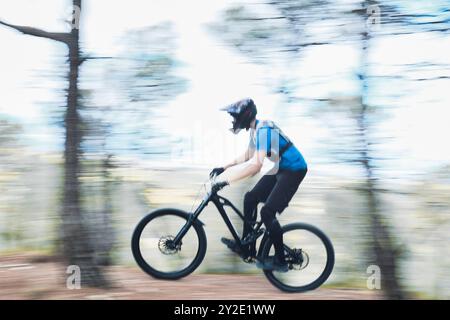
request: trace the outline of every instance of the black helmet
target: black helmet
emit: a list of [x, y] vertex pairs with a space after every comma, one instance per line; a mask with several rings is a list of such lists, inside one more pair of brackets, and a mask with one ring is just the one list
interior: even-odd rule
[[233, 118], [233, 126], [231, 131], [236, 134], [242, 129], [249, 130], [251, 122], [255, 119], [257, 112], [256, 106], [251, 98], [247, 98], [238, 101], [220, 110], [227, 111]]

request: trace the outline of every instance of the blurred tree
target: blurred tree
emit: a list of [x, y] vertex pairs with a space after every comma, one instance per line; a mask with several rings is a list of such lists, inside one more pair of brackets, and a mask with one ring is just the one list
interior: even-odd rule
[[267, 86], [272, 88], [276, 92], [286, 92], [294, 89], [289, 87], [289, 74], [284, 72], [285, 63], [293, 53], [291, 45], [294, 41], [294, 35], [289, 31], [289, 27], [284, 17], [274, 10], [270, 10], [270, 6], [262, 6], [267, 10], [258, 10], [259, 6], [240, 5], [234, 6], [224, 11], [220, 20], [211, 24], [210, 29], [213, 33], [228, 45], [234, 48], [244, 55], [250, 62], [262, 65], [269, 71], [265, 79]]
[[[105, 150], [112, 154], [124, 154], [141, 156], [146, 153], [151, 156], [169, 153], [171, 147], [167, 142], [166, 134], [168, 129], [158, 125], [160, 119], [164, 117], [164, 107], [179, 94], [186, 90], [186, 80], [175, 73], [179, 62], [174, 58], [176, 35], [172, 23], [165, 22], [156, 25], [129, 31], [119, 39], [122, 48], [114, 58], [106, 60], [91, 60], [88, 65], [92, 73], [93, 85], [83, 91], [88, 93], [82, 98], [85, 102], [85, 114], [92, 119], [94, 125], [101, 123], [107, 138], [105, 142]], [[90, 150], [96, 149], [92, 145], [93, 139], [87, 139], [83, 147]]]
[[4, 157], [12, 149], [17, 146], [17, 136], [21, 131], [22, 129], [20, 125], [16, 124], [4, 119], [0, 119], [0, 157]]
[[[373, 158], [369, 131], [370, 129], [368, 93], [368, 69], [369, 63], [368, 58], [371, 33], [370, 27], [374, 28], [369, 20], [370, 18], [369, 6], [377, 6], [377, 2], [368, 0], [361, 2], [362, 10], [356, 12], [361, 15], [361, 24], [363, 27], [361, 33], [362, 50], [360, 71], [358, 77], [361, 83], [361, 94], [360, 105], [353, 109], [355, 119], [357, 126], [358, 151], [355, 160], [360, 163], [364, 171], [365, 182], [360, 191], [366, 196], [367, 210], [369, 221], [368, 225], [371, 232], [370, 246], [373, 251], [373, 256], [372, 263], [380, 267], [381, 273], [381, 287], [389, 299], [400, 299], [405, 298], [405, 293], [402, 288], [399, 278], [398, 264], [398, 254], [395, 244], [395, 239], [392, 237], [388, 221], [384, 219], [380, 207], [380, 200], [377, 191], [377, 179], [374, 170]], [[377, 25], [380, 21], [374, 21]]]
[[420, 201], [421, 207], [417, 212], [415, 217], [418, 222], [418, 227], [414, 230], [418, 237], [417, 246], [428, 244], [430, 249], [427, 253], [424, 258], [432, 259], [433, 271], [429, 273], [430, 284], [434, 297], [442, 298], [446, 298], [450, 297], [450, 293], [448, 290], [450, 283], [450, 279], [446, 276], [450, 267], [450, 262], [448, 245], [450, 242], [450, 218], [449, 214], [450, 208], [450, 171], [450, 164], [447, 164], [427, 174], [421, 184], [416, 187], [414, 194], [415, 198]]
[[371, 66], [369, 57], [371, 41], [374, 36], [381, 35], [393, 36], [417, 32], [445, 32], [449, 30], [448, 23], [448, 18], [436, 19], [439, 14], [439, 10], [433, 19], [426, 22], [416, 22], [423, 18], [423, 14], [415, 12], [408, 14], [403, 13], [405, 1], [384, 1], [366, 0], [361, 2], [360, 9], [351, 10], [362, 18], [362, 23], [367, 26], [360, 33], [362, 50], [360, 71], [357, 76], [361, 84], [361, 107], [356, 109], [357, 130], [360, 145], [359, 152], [359, 161], [364, 169], [366, 180], [365, 188], [360, 191], [366, 194], [371, 232], [372, 232], [371, 244], [374, 254], [374, 262], [382, 269], [382, 288], [389, 299], [401, 299], [408, 296], [402, 287], [400, 279], [399, 262], [400, 248], [395, 244], [396, 239], [392, 236], [388, 221], [381, 211], [379, 177], [377, 179], [374, 152], [371, 146], [376, 144], [370, 132], [372, 122], [368, 118], [375, 110], [375, 106], [370, 104], [370, 98], [369, 93], [371, 77], [369, 70]]
[[22, 217], [15, 206], [8, 205], [14, 201], [10, 200], [17, 198], [17, 194], [13, 192], [17, 190], [17, 183], [18, 177], [25, 171], [23, 164], [17, 160], [17, 154], [22, 153], [22, 147], [18, 141], [18, 137], [22, 130], [21, 126], [4, 119], [0, 119], [0, 243], [12, 243], [13, 248], [16, 242], [23, 238], [23, 231], [17, 227], [18, 222], [22, 221]]
[[65, 134], [64, 163], [65, 173], [64, 177], [63, 206], [61, 214], [62, 226], [61, 234], [62, 240], [62, 253], [68, 264], [80, 266], [82, 274], [82, 285], [93, 286], [104, 286], [109, 284], [96, 258], [95, 245], [89, 227], [89, 222], [83, 214], [80, 197], [80, 148], [83, 127], [78, 109], [78, 89], [79, 67], [87, 58], [82, 56], [79, 43], [79, 22], [82, 5], [82, 0], [72, 0], [73, 15], [70, 23], [70, 32], [49, 32], [39, 29], [26, 26], [19, 26], [0, 21], [1, 24], [14, 29], [28, 35], [45, 38], [63, 43], [68, 47], [68, 61], [69, 65], [66, 113], [64, 118]]
[[282, 95], [288, 103], [299, 99], [296, 95], [298, 89], [296, 81], [299, 76], [293, 70], [301, 55], [308, 47], [327, 45], [335, 39], [330, 39], [317, 32], [311, 32], [307, 26], [316, 23], [326, 23], [326, 21], [334, 21], [340, 14], [342, 6], [336, 6], [334, 2], [325, 0], [315, 1], [302, 1], [281, 0], [263, 2], [252, 5], [239, 5], [231, 7], [223, 12], [221, 21], [210, 24], [211, 31], [226, 43], [235, 48], [253, 63], [261, 64], [267, 68], [266, 76], [267, 84], [273, 91]]
[[[121, 166], [125, 167], [131, 164], [123, 162], [124, 156], [131, 158], [169, 154], [171, 145], [167, 143], [166, 132], [167, 128], [158, 128], [158, 123], [164, 106], [186, 88], [186, 81], [174, 73], [177, 63], [174, 57], [176, 35], [172, 24], [166, 22], [157, 25], [128, 31], [118, 40], [121, 48], [116, 56], [106, 59], [90, 59], [83, 67], [83, 72], [80, 109], [85, 127], [82, 145], [84, 164], [83, 177], [87, 179], [83, 186], [83, 200], [89, 204], [90, 215], [96, 222], [92, 227], [95, 231], [97, 256], [101, 257], [102, 263], [111, 264], [109, 253], [113, 247], [115, 231], [112, 227], [112, 220], [118, 208], [113, 205], [113, 195], [120, 182], [110, 172], [116, 167]], [[139, 197], [140, 191], [135, 196]]]
[[[371, 146], [375, 143], [370, 132], [372, 125], [378, 120], [382, 120], [382, 112], [375, 112], [375, 106], [371, 106], [368, 99], [369, 79], [369, 46], [371, 38], [371, 30], [379, 26], [381, 20], [386, 20], [386, 24], [397, 27], [395, 33], [390, 27], [387, 34], [407, 34], [418, 25], [424, 31], [424, 23], [415, 21], [424, 17], [419, 14], [408, 15], [401, 13], [401, 1], [394, 3], [367, 0], [362, 2], [296, 1], [278, 0], [252, 6], [239, 6], [230, 8], [224, 12], [223, 21], [212, 26], [217, 35], [244, 54], [253, 62], [270, 66], [270, 76], [279, 77], [278, 92], [287, 96], [289, 102], [296, 99], [295, 74], [290, 79], [279, 73], [280, 59], [289, 70], [302, 51], [310, 46], [332, 44], [344, 44], [361, 45], [361, 60], [356, 79], [360, 82], [361, 91], [359, 96], [339, 98], [327, 97], [317, 97], [317, 102], [323, 102], [320, 108], [314, 108], [314, 114], [321, 116], [328, 111], [337, 116], [345, 126], [354, 126], [355, 130], [347, 128], [336, 135], [340, 140], [332, 151], [340, 159], [351, 164], [359, 164], [363, 170], [363, 186], [360, 190], [366, 199], [368, 224], [371, 236], [370, 243], [374, 256], [371, 263], [379, 265], [383, 273], [382, 286], [387, 296], [391, 298], [404, 298], [405, 294], [400, 284], [398, 270], [398, 250], [390, 233], [388, 222], [380, 212], [380, 202], [373, 150]], [[445, 21], [428, 16], [429, 27], [441, 32], [448, 30]], [[266, 9], [269, 4], [277, 10]]]

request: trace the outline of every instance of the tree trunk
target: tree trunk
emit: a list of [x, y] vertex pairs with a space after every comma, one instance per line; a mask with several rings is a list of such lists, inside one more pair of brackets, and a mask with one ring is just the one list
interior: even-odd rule
[[99, 234], [97, 237], [97, 250], [99, 257], [100, 255], [99, 264], [105, 266], [110, 266], [113, 262], [111, 257], [111, 253], [114, 246], [115, 233], [113, 226], [113, 190], [115, 183], [111, 176], [110, 171], [114, 166], [112, 162], [112, 155], [106, 154], [105, 158], [102, 162], [101, 175], [101, 187], [103, 203], [103, 209], [100, 213], [100, 225], [98, 226]]
[[[80, 60], [79, 39], [79, 29], [73, 28], [71, 32], [71, 36], [68, 42], [69, 52], [69, 62], [70, 66], [68, 78], [69, 82], [69, 86], [67, 94], [67, 106], [65, 118], [65, 137], [64, 166], [65, 170], [63, 206], [62, 210], [62, 242], [63, 256], [70, 265], [76, 265], [80, 267], [81, 273], [81, 284], [87, 286], [105, 286], [108, 284], [96, 260], [94, 238], [89, 229], [89, 219], [84, 217], [81, 205], [80, 192], [80, 147], [82, 135], [81, 121], [78, 111], [78, 80]], [[73, 5], [81, 7], [81, 0], [74, 0]]]
[[95, 240], [89, 227], [89, 221], [83, 217], [83, 211], [81, 207], [80, 190], [81, 186], [79, 181], [80, 169], [79, 157], [81, 152], [80, 147], [82, 133], [81, 122], [78, 112], [78, 81], [79, 67], [83, 60], [80, 55], [78, 22], [81, 11], [81, 0], [73, 0], [73, 18], [71, 32], [50, 32], [33, 27], [10, 24], [0, 19], [0, 24], [16, 30], [24, 34], [56, 41], [66, 44], [69, 50], [68, 58], [70, 66], [68, 78], [69, 86], [67, 93], [67, 104], [64, 122], [66, 131], [65, 136], [64, 167], [65, 171], [63, 193], [61, 237], [62, 243], [62, 255], [70, 265], [79, 265], [81, 273], [81, 283], [88, 286], [104, 286], [108, 284], [97, 261], [95, 244]]
[[[401, 287], [398, 275], [398, 259], [394, 244], [394, 240], [390, 234], [388, 226], [383, 223], [383, 219], [379, 209], [379, 203], [377, 197], [375, 179], [373, 172], [373, 167], [369, 144], [367, 116], [368, 111], [367, 96], [368, 87], [367, 80], [367, 72], [370, 34], [370, 30], [365, 30], [362, 34], [362, 59], [360, 79], [362, 88], [361, 101], [361, 110], [358, 116], [358, 131], [360, 135], [361, 149], [361, 160], [365, 175], [366, 181], [364, 191], [368, 208], [369, 227], [372, 238], [370, 243], [373, 254], [374, 264], [380, 267], [381, 273], [381, 288], [389, 299], [404, 299], [406, 296]], [[366, 8], [372, 4], [377, 4], [373, 1], [363, 1], [363, 7]]]

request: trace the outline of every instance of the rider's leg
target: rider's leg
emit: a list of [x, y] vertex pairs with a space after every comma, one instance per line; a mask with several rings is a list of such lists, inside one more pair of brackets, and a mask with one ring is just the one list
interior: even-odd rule
[[[273, 175], [264, 175], [256, 184], [251, 191], [247, 192], [244, 198], [244, 216], [246, 220], [252, 221], [256, 221], [256, 211], [258, 203], [265, 202], [267, 198], [271, 192], [276, 182], [276, 177]], [[237, 252], [239, 247], [234, 240], [226, 238], [222, 238], [222, 242], [226, 244], [233, 251]], [[251, 230], [251, 225], [244, 223], [242, 238], [243, 239], [248, 235]], [[251, 255], [256, 254], [256, 250], [255, 245], [244, 248]]]
[[[245, 220], [252, 222], [255, 222], [257, 218], [257, 206], [259, 202], [257, 195], [256, 196], [254, 192], [250, 191], [245, 194], [244, 199], [244, 216]], [[242, 237], [243, 240], [250, 232], [251, 230], [251, 225], [244, 223]]]
[[[271, 192], [276, 182], [276, 178], [272, 175], [264, 175], [258, 182], [251, 191], [247, 192], [244, 197], [244, 218], [248, 221], [255, 222], [257, 218], [257, 207], [258, 203], [265, 202], [268, 196]], [[242, 240], [249, 234], [252, 229], [251, 225], [245, 222], [243, 227]], [[247, 249], [250, 256], [256, 256], [256, 242], [250, 245]]]
[[[249, 192], [246, 193], [244, 197], [244, 217], [249, 218], [249, 220], [254, 221], [256, 220], [256, 210], [258, 203], [265, 202], [268, 197], [272, 191], [276, 183], [276, 177], [273, 175], [264, 175]], [[250, 225], [244, 223], [243, 234], [243, 238], [251, 231]]]
[[269, 233], [274, 246], [276, 258], [281, 262], [285, 261], [283, 245], [283, 239], [281, 226], [275, 216], [277, 212], [281, 214], [289, 204], [290, 201], [298, 189], [305, 176], [307, 171], [306, 170], [295, 171], [280, 170], [276, 175], [276, 183], [267, 199], [264, 206], [261, 210], [261, 217]]
[[[257, 216], [257, 206], [259, 202], [257, 196], [252, 192], [247, 192], [244, 197], [244, 219], [252, 223], [256, 222]], [[244, 222], [243, 226], [242, 241], [249, 234], [253, 227], [249, 224]], [[252, 244], [245, 247], [248, 256], [256, 256], [256, 244]]]
[[283, 244], [283, 239], [282, 230], [280, 225], [276, 217], [276, 211], [267, 204], [262, 207], [261, 212], [261, 216], [262, 220], [268, 231], [273, 244], [274, 243], [275, 255], [280, 263], [285, 263], [284, 251]]

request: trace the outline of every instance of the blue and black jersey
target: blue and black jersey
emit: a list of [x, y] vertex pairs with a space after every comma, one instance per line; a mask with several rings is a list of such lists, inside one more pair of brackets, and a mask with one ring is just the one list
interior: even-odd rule
[[265, 150], [270, 161], [278, 161], [278, 155], [282, 150], [282, 155], [278, 165], [279, 168], [293, 171], [298, 171], [307, 169], [307, 165], [300, 151], [292, 144], [287, 136], [271, 121], [264, 121], [256, 120], [256, 129], [252, 129], [250, 133], [250, 139], [249, 148], [258, 150]]

